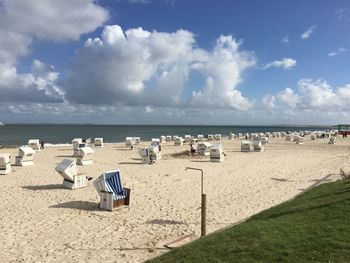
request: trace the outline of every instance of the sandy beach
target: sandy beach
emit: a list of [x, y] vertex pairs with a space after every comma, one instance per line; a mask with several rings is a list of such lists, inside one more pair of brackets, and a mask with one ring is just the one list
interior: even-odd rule
[[[12, 174], [0, 176], [0, 248], [1, 262], [141, 262], [168, 251], [163, 245], [184, 235], [195, 232], [196, 236], [200, 237], [200, 173], [196, 171], [184, 171], [187, 166], [204, 169], [204, 192], [207, 196], [208, 207], [207, 216], [207, 229], [208, 233], [221, 229], [253, 215], [263, 210], [292, 198], [329, 175], [324, 181], [340, 179], [339, 168], [349, 166], [350, 139], [338, 137], [336, 145], [328, 145], [329, 138], [312, 141], [306, 136], [302, 145], [286, 141], [282, 138], [272, 138], [270, 144], [265, 147], [265, 152], [240, 153], [240, 140], [226, 140], [222, 141], [226, 155], [224, 163], [210, 163], [209, 157], [199, 158], [182, 155], [176, 157], [172, 155], [189, 149], [188, 143], [178, 147], [171, 142], [162, 145], [163, 159], [152, 165], [142, 164], [136, 148], [132, 150], [126, 148], [124, 143], [114, 144], [105, 144], [104, 148], [95, 148], [94, 165], [78, 166], [80, 172], [96, 178], [104, 172], [117, 169], [121, 170], [123, 185], [131, 189], [131, 206], [110, 212], [98, 209], [99, 197], [91, 182], [85, 189], [70, 190], [62, 188], [62, 178], [55, 170], [55, 166], [65, 158], [72, 158], [73, 151], [71, 146], [49, 147], [36, 154], [34, 166], [22, 167], [12, 166]], [[12, 163], [18, 152], [16, 148], [0, 149], [0, 153], [11, 153]], [[147, 146], [150, 142], [142, 142], [142, 146]]]

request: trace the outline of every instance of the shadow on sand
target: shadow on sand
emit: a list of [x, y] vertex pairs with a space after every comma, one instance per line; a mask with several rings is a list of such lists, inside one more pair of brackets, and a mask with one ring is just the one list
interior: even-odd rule
[[141, 165], [144, 163], [140, 162], [120, 162], [117, 164], [134, 164]]
[[49, 206], [49, 208], [65, 208], [81, 210], [90, 211], [100, 211], [102, 210], [98, 208], [98, 203], [94, 202], [84, 201], [72, 201], [68, 202], [55, 205]]
[[35, 191], [40, 190], [45, 190], [62, 189], [66, 189], [68, 188], [64, 188], [62, 184], [51, 184], [49, 185], [41, 185], [23, 186], [22, 188], [29, 190]]

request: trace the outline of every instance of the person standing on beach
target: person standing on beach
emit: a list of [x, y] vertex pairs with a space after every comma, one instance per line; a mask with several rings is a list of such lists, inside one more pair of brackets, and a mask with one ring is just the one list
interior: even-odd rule
[[41, 149], [44, 149], [44, 142], [43, 138], [40, 142], [41, 145]]

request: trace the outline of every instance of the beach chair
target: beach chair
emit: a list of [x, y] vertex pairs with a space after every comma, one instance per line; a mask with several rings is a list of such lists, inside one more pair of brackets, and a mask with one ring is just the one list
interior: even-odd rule
[[264, 146], [265, 145], [269, 143], [269, 137], [263, 136], [261, 138], [261, 142]]
[[40, 144], [39, 139], [30, 139], [28, 142], [28, 146], [32, 148], [32, 149], [36, 151], [40, 151]]
[[5, 175], [10, 173], [11, 171], [11, 165], [10, 158], [10, 154], [6, 153], [0, 153], [0, 175]]
[[334, 136], [330, 137], [330, 139], [328, 143], [329, 144], [336, 144], [336, 137], [332, 137]]
[[204, 135], [202, 134], [198, 134], [197, 139], [198, 137], [198, 142], [203, 142], [204, 140]]
[[214, 139], [214, 135], [212, 134], [208, 134], [207, 139], [212, 141]]
[[294, 140], [296, 143], [297, 144], [303, 144], [303, 140], [304, 142], [303, 137], [299, 136], [296, 136], [295, 135]]
[[248, 140], [242, 140], [241, 143], [241, 152], [250, 152], [251, 148], [251, 142]]
[[222, 162], [224, 161], [224, 157], [223, 148], [221, 144], [219, 145], [214, 145], [210, 147], [210, 161], [213, 162]]
[[111, 171], [104, 173], [94, 181], [94, 186], [100, 197], [100, 203], [99, 205], [100, 209], [106, 210], [113, 211], [113, 208], [124, 206], [129, 206], [130, 198], [130, 194], [131, 190], [128, 188], [123, 188], [122, 184], [119, 170], [114, 170], [116, 171]]
[[184, 136], [184, 140], [186, 143], [190, 142], [191, 138], [192, 138], [191, 135], [186, 135]]
[[182, 146], [183, 145], [183, 141], [184, 141], [182, 137], [176, 137], [175, 140], [174, 144], [176, 145], [174, 146]]
[[104, 146], [103, 139], [104, 138], [94, 138], [94, 147], [97, 147], [102, 148]]
[[19, 155], [15, 157], [15, 162], [16, 166], [29, 166], [34, 164], [34, 159], [35, 151], [30, 147], [26, 145], [24, 145], [19, 148]]
[[214, 136], [214, 140], [217, 141], [221, 141], [221, 134], [215, 134]]
[[253, 150], [256, 152], [263, 152], [264, 150], [264, 145], [261, 140], [255, 140], [252, 142]]
[[151, 145], [159, 145], [161, 142], [159, 138], [152, 138], [151, 141]]
[[160, 135], [160, 142], [162, 143], [166, 143], [166, 136], [162, 135], [161, 137]]
[[136, 144], [135, 140], [135, 137], [126, 137], [125, 142], [125, 146], [127, 147], [129, 147], [134, 148], [132, 147]]
[[197, 147], [197, 151], [199, 155], [210, 155], [210, 150], [211, 144], [208, 142], [199, 142]]
[[78, 174], [78, 171], [75, 160], [64, 159], [63, 161], [56, 166], [55, 170], [64, 178], [63, 183], [64, 188], [73, 189], [83, 188], [86, 187], [87, 183], [86, 179], [86, 175], [82, 174]]
[[77, 164], [80, 165], [88, 165], [93, 164], [93, 156], [95, 152], [91, 147], [81, 147], [83, 148], [79, 148], [79, 152], [77, 158]]

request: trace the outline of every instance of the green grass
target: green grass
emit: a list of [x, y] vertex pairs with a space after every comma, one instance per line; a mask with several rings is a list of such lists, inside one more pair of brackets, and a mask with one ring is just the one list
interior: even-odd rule
[[248, 220], [231, 228], [212, 234], [163, 255], [150, 261], [154, 263], [159, 262], [262, 262], [350, 262], [350, 180], [342, 180], [318, 186], [292, 200], [257, 214]]

